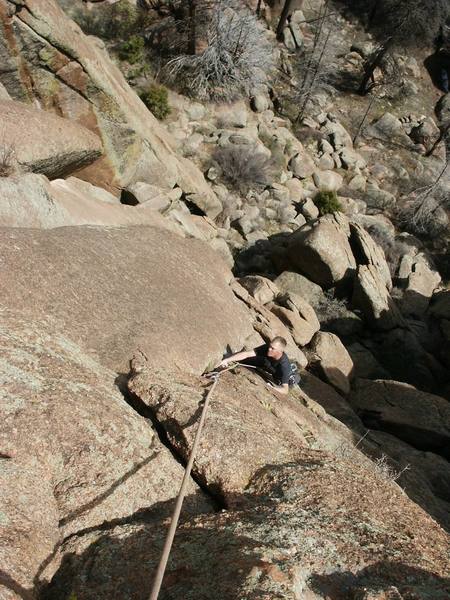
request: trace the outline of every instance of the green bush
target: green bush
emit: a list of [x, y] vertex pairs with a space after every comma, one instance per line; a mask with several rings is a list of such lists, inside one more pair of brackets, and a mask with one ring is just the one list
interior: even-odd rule
[[137, 35], [133, 35], [128, 41], [122, 43], [119, 49], [119, 58], [124, 61], [126, 61], [131, 64], [134, 64], [139, 62], [143, 59], [145, 42], [142, 36]]
[[157, 118], [161, 120], [168, 116], [171, 111], [168, 101], [168, 91], [166, 87], [162, 85], [152, 84], [147, 89], [142, 91], [139, 95], [141, 99], [147, 107], [153, 114]]
[[332, 191], [321, 191], [314, 197], [314, 202], [319, 210], [320, 215], [323, 215], [332, 213], [342, 211], [342, 207], [337, 197], [336, 192]]

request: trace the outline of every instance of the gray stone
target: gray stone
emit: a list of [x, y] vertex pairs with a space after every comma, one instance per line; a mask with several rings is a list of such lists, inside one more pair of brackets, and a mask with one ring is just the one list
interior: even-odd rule
[[293, 157], [289, 162], [288, 167], [295, 177], [302, 179], [306, 178], [312, 175], [316, 168], [315, 164], [313, 160], [306, 152], [302, 152]]
[[330, 191], [335, 191], [339, 190], [343, 183], [343, 177], [338, 173], [329, 170], [327, 171], [315, 171], [313, 174], [313, 179], [316, 186], [319, 190]]

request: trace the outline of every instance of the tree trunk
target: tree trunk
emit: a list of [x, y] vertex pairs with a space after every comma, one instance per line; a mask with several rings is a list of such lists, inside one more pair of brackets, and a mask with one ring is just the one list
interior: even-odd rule
[[188, 54], [195, 55], [196, 53], [197, 40], [196, 39], [196, 16], [197, 0], [189, 0], [188, 7], [188, 26], [189, 30], [188, 35]]
[[[360, 85], [357, 92], [361, 95], [366, 95], [373, 85], [374, 81], [374, 72], [377, 67], [379, 67], [383, 59], [387, 53], [390, 48], [392, 42], [392, 38], [389, 38], [378, 50], [375, 55], [373, 59], [365, 65], [364, 70], [364, 75]], [[372, 81], [372, 85], [368, 85], [370, 81]]]
[[288, 17], [290, 13], [293, 0], [285, 0], [285, 2], [281, 13], [276, 32], [276, 36], [278, 41], [283, 41], [283, 33], [286, 23]]

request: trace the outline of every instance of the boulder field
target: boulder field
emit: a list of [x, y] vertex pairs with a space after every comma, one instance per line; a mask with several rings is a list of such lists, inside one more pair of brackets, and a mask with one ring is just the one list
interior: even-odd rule
[[[335, 93], [331, 108], [325, 92], [313, 95], [302, 123], [291, 123], [273, 90], [264, 85], [232, 104], [201, 103], [169, 89], [170, 118], [165, 124], [157, 120], [125, 79], [134, 70], [115, 54], [120, 44], [85, 34], [67, 14], [78, 7], [66, 0], [0, 0], [0, 531], [0, 600], [147, 600], [211, 378], [204, 376], [226, 354], [260, 345], [281, 334], [287, 341], [286, 352], [299, 369], [303, 381], [282, 398], [274, 393], [260, 373], [240, 366], [222, 374], [211, 402], [159, 600], [448, 600], [450, 596], [450, 434], [449, 387], [450, 295], [426, 247], [411, 234], [395, 232], [393, 212], [401, 182], [410, 181], [441, 171], [443, 143], [432, 156], [425, 156], [430, 139], [438, 141], [439, 129], [430, 116], [401, 119], [386, 112], [355, 134], [345, 120], [358, 117]], [[263, 28], [280, 72], [296, 81], [290, 60], [316, 38], [307, 3], [294, 0], [279, 44], [270, 30], [286, 4], [280, 0], [241, 3], [267, 20]], [[259, 156], [270, 170], [244, 193], [231, 185], [217, 149], [246, 163]], [[346, 20], [337, 12], [333, 49], [353, 70], [370, 54], [365, 43], [341, 48]], [[85, 15], [111, 8], [113, 0], [78, 5]], [[150, 83], [143, 68], [137, 87]], [[337, 210], [323, 215], [326, 198]], [[443, 119], [449, 98], [439, 104]], [[351, 36], [364, 35], [351, 24]]]

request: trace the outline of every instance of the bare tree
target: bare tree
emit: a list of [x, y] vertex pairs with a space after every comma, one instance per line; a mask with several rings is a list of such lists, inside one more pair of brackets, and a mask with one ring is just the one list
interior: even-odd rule
[[374, 73], [377, 68], [382, 67], [386, 57], [395, 50], [404, 49], [411, 47], [423, 47], [432, 44], [438, 35], [440, 27], [450, 13], [450, 3], [446, 0], [436, 0], [431, 3], [421, 0], [363, 0], [358, 4], [353, 0], [349, 0], [345, 3], [354, 8], [361, 14], [365, 14], [367, 28], [373, 32], [380, 42], [376, 50], [365, 62], [363, 76], [358, 89], [359, 94], [365, 95], [371, 88], [374, 81]]
[[405, 205], [397, 212], [398, 224], [413, 234], [425, 236], [435, 236], [440, 234], [448, 226], [448, 218], [444, 210], [450, 208], [450, 193], [448, 187], [442, 184], [443, 179], [448, 175], [449, 163], [448, 158], [446, 163], [432, 184], [415, 190], [411, 194]]
[[205, 36], [205, 47], [203, 51], [194, 55], [190, 54], [182, 54], [169, 61], [165, 70], [166, 76], [188, 93], [200, 98], [231, 100], [249, 92], [251, 88], [267, 80], [273, 68], [272, 48], [256, 16], [244, 8], [234, 8], [234, 3], [229, 0], [221, 0], [213, 7]]
[[327, 55], [328, 45], [333, 27], [329, 20], [330, 15], [329, 10], [330, 0], [326, 0], [319, 10], [319, 15], [317, 20], [313, 43], [311, 48], [303, 54], [302, 61], [300, 68], [302, 73], [302, 77], [300, 85], [295, 96], [300, 104], [300, 108], [295, 121], [298, 122], [303, 118], [309, 102], [313, 93], [321, 86], [326, 84], [328, 73]]
[[293, 0], [285, 0], [276, 31], [276, 36], [279, 41], [283, 41], [283, 32], [289, 15], [291, 11], [292, 3], [293, 5]]

